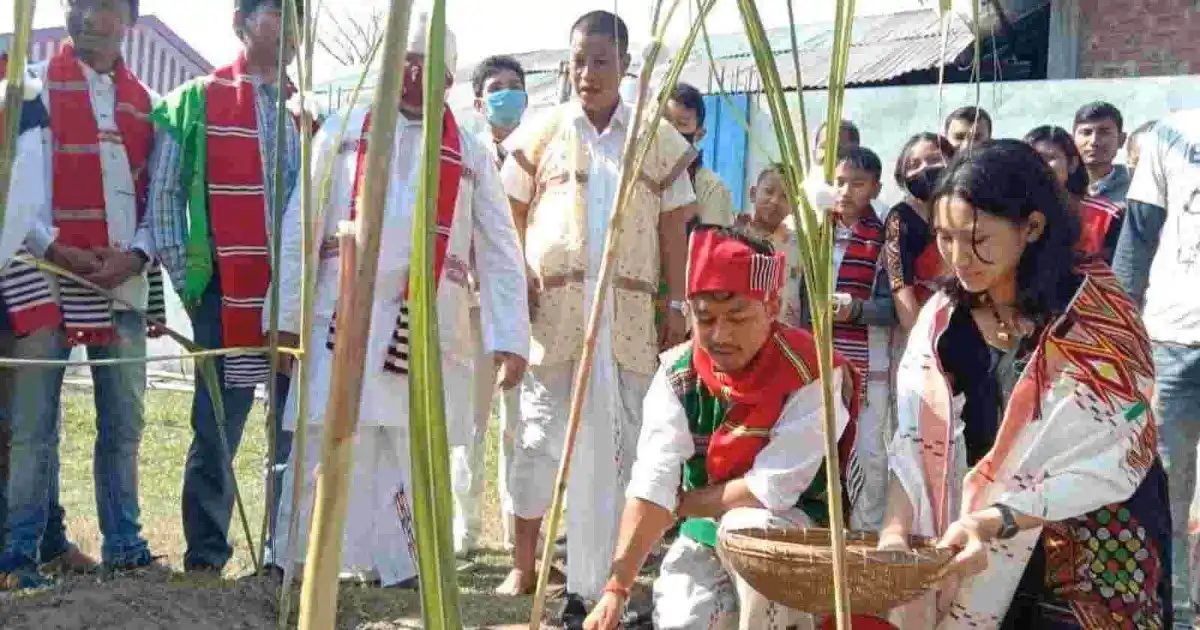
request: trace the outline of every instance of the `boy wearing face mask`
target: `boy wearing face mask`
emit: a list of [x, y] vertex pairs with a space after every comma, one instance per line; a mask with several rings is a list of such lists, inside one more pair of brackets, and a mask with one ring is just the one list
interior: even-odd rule
[[[294, 92], [289, 78], [278, 75], [280, 39], [287, 36], [285, 64], [296, 54], [290, 38], [282, 32], [282, 0], [237, 0], [232, 25], [243, 46], [235, 62], [177, 88], [151, 115], [160, 132], [154, 154], [149, 209], [157, 250], [190, 316], [197, 344], [207, 348], [265, 347], [271, 310], [267, 302], [273, 271], [269, 251], [277, 218], [284, 216], [276, 198], [288, 199], [295, 185], [299, 161], [299, 128], [289, 119], [282, 127], [282, 196], [276, 195], [277, 105], [280, 90]], [[233, 553], [227, 538], [234, 499], [229, 458], [235, 457], [254, 398], [255, 387], [272, 377], [266, 354], [243, 354], [215, 360], [229, 451], [225, 451], [213, 400], [198, 370], [192, 409], [193, 438], [184, 472], [182, 516], [187, 549], [184, 558], [185, 571], [220, 571]], [[279, 480], [290, 450], [290, 434], [281, 431], [278, 414], [275, 419], [274, 504], [278, 503]], [[290, 362], [281, 358], [275, 397], [282, 404], [290, 384]], [[281, 333], [280, 346], [297, 346], [298, 338]]]
[[[483, 450], [487, 429], [491, 416], [493, 398], [496, 393], [494, 373], [490, 370], [477, 370], [472, 374], [473, 424], [462, 436], [466, 440], [464, 444], [451, 445], [452, 488], [455, 502], [454, 539], [456, 553], [465, 553], [475, 548], [482, 524]], [[497, 168], [501, 168], [508, 155], [505, 142], [519, 126], [528, 104], [524, 68], [513, 57], [501, 55], [487, 58], [478, 65], [472, 77], [476, 111], [485, 117], [489, 128], [477, 136], [483, 146], [487, 147]], [[511, 462], [519, 402], [516, 390], [499, 391], [501, 446], [498, 465], [498, 486], [506, 545], [513, 545], [512, 501], [506, 480], [506, 472]], [[484, 351], [477, 278], [471, 276], [472, 290], [470, 298], [471, 325], [476, 339], [476, 366], [489, 363]]]
[[[695, 160], [687, 169], [694, 187], [697, 199], [698, 211], [696, 222], [702, 224], [729, 226], [735, 221], [732, 195], [717, 173], [703, 166], [703, 154], [698, 154]], [[703, 140], [707, 131], [705, 126], [706, 110], [702, 95], [696, 87], [679, 82], [668, 100], [664, 115], [689, 143], [695, 146]]]

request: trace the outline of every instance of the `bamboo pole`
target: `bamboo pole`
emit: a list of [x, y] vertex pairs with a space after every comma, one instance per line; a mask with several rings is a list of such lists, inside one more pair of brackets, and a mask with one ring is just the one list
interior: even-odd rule
[[[313, 521], [301, 594], [299, 629], [304, 630], [326, 630], [334, 627], [337, 607], [338, 577], [347, 505], [354, 437], [360, 408], [364, 356], [373, 303], [381, 232], [398, 116], [397, 104], [402, 92], [401, 71], [384, 67], [374, 96], [373, 123], [369, 132], [363, 195], [354, 228], [354, 248], [344, 230], [340, 236], [343, 273], [341, 317], [335, 344], [330, 398], [326, 414], [321, 466], [318, 474]], [[404, 55], [412, 0], [392, 0], [383, 48], [384, 60], [398, 60]]]
[[35, 0], [15, 0], [13, 7], [14, 30], [6, 68], [7, 90], [3, 96], [4, 100], [3, 108], [0, 112], [0, 120], [4, 120], [3, 140], [0, 144], [0, 232], [3, 229], [7, 207], [7, 200], [18, 141], [21, 106], [23, 99], [26, 54], [31, 34], [33, 17], [35, 9]]

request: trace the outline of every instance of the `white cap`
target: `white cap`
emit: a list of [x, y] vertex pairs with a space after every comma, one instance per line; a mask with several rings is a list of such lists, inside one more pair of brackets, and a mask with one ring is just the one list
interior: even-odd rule
[[[427, 47], [427, 40], [429, 25], [429, 14], [423, 11], [414, 15], [410, 28], [408, 51], [416, 54], [425, 55]], [[449, 75], [453, 76], [455, 72], [457, 59], [456, 50], [456, 39], [452, 31], [447, 27], [445, 31], [444, 44], [444, 64]]]

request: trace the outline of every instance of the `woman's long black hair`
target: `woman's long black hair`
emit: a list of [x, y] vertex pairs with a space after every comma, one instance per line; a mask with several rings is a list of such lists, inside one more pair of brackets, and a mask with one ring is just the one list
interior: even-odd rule
[[[983, 213], [1016, 223], [1026, 220], [1036, 211], [1045, 215], [1045, 229], [1040, 239], [1027, 245], [1018, 264], [1017, 277], [1017, 307], [1021, 314], [1042, 325], [1065, 310], [1078, 287], [1080, 279], [1073, 270], [1078, 260], [1075, 248], [1080, 232], [1079, 219], [1069, 211], [1065, 191], [1059, 186], [1054, 174], [1038, 153], [1027, 144], [1014, 140], [999, 140], [982, 143], [955, 157], [935, 187], [931, 205], [935, 209], [942, 200], [958, 198], [972, 205], [977, 213]], [[955, 301], [969, 303], [972, 298], [955, 278], [951, 278], [947, 288]], [[932, 217], [936, 231], [936, 211]]]

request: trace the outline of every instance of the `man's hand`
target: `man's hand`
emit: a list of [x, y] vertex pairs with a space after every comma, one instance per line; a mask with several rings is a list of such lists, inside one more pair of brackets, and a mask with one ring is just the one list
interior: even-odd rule
[[90, 274], [84, 275], [86, 279], [105, 289], [111, 289], [119, 286], [141, 271], [144, 266], [144, 259], [138, 253], [131, 251], [122, 251], [109, 248], [93, 250], [99, 261], [99, 267]]
[[608, 591], [601, 598], [586, 619], [583, 626], [584, 630], [617, 630], [624, 611], [625, 601], [618, 595]]
[[101, 268], [101, 260], [97, 255], [90, 251], [61, 244], [56, 242], [50, 245], [46, 252], [46, 258], [52, 263], [81, 276], [88, 276]]
[[521, 382], [527, 366], [526, 359], [516, 354], [505, 352], [495, 352], [494, 357], [494, 364], [498, 370], [496, 383], [499, 388], [506, 391], [514, 388]]
[[681, 344], [687, 340], [687, 322], [685, 316], [677, 310], [668, 308], [662, 331], [660, 335], [660, 348], [664, 350], [672, 348]]
[[541, 280], [537, 273], [527, 265], [526, 268], [528, 299], [529, 316], [531, 323], [536, 318], [541, 290]]
[[[280, 348], [299, 348], [300, 342], [298, 335], [295, 333], [284, 331], [278, 331], [278, 344]], [[280, 352], [278, 360], [277, 372], [283, 374], [291, 375], [294, 368], [295, 357], [291, 354], [287, 354]]]

